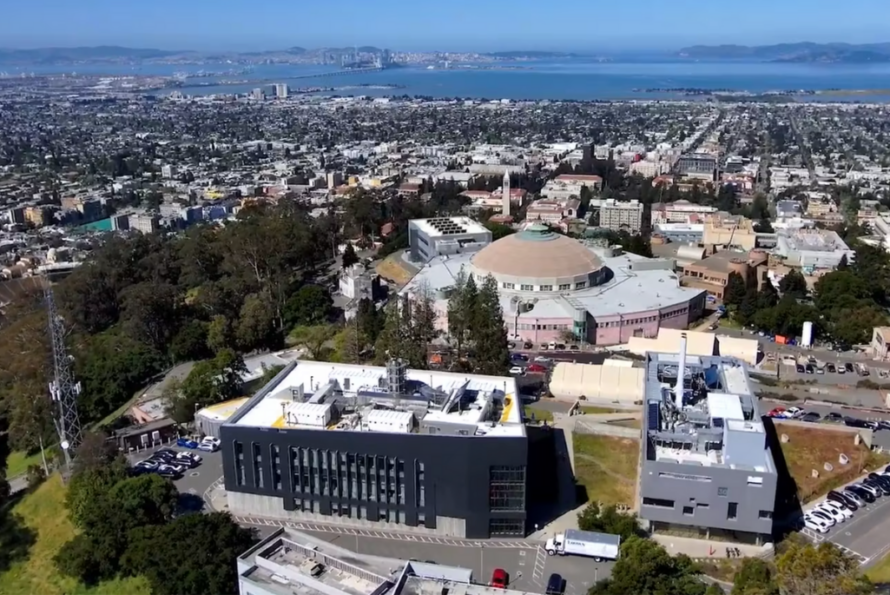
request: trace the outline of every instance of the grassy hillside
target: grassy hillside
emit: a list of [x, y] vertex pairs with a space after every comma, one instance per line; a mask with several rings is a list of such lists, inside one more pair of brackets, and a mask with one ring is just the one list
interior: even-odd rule
[[56, 473], [34, 492], [26, 496], [14, 506], [13, 512], [21, 517], [23, 524], [34, 532], [35, 542], [30, 547], [27, 558], [14, 563], [10, 568], [0, 574], [0, 592], [4, 595], [149, 595], [150, 591], [147, 582], [141, 579], [130, 579], [105, 582], [90, 588], [58, 573], [53, 562], [53, 557], [62, 545], [74, 536], [75, 528], [67, 518], [64, 499], [66, 489]]

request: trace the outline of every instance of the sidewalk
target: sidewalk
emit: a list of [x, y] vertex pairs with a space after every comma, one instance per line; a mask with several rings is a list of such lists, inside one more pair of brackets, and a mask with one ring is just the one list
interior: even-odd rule
[[655, 534], [650, 537], [662, 545], [671, 555], [684, 554], [694, 559], [727, 558], [727, 548], [738, 549], [741, 557], [759, 557], [772, 554], [773, 548], [772, 543], [759, 546], [711, 540], [681, 537], [661, 534]]

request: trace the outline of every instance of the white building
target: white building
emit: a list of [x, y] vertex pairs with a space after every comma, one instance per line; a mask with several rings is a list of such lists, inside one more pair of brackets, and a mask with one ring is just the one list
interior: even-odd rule
[[780, 230], [777, 234], [777, 246], [773, 252], [776, 256], [783, 258], [787, 266], [803, 268], [807, 273], [818, 270], [835, 270], [844, 259], [848, 263], [852, 263], [855, 258], [855, 252], [849, 248], [836, 232], [827, 230], [813, 229], [800, 229], [798, 230]]
[[275, 86], [275, 94], [276, 98], [281, 99], [287, 99], [289, 91], [289, 86], [285, 83], [276, 83]]
[[438, 256], [446, 256], [477, 251], [491, 242], [491, 232], [481, 224], [467, 217], [438, 217], [438, 218], [411, 220], [408, 227], [409, 239], [409, 252], [411, 260], [415, 262], [427, 262]]
[[624, 229], [635, 233], [640, 231], [643, 215], [644, 205], [637, 200], [629, 201], [619, 201], [611, 199], [595, 199], [590, 201], [590, 209], [599, 211], [599, 227], [614, 230]]

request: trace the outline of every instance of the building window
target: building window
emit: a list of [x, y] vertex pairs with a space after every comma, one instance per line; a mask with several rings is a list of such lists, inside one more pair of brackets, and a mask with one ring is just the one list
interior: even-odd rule
[[648, 506], [673, 509], [674, 507], [674, 501], [665, 499], [644, 497], [643, 500], [643, 505]]
[[559, 290], [562, 291], [570, 290], [571, 288], [571, 284], [562, 284], [560, 285], [559, 286]]
[[490, 536], [524, 536], [525, 533], [524, 520], [518, 519], [491, 518], [489, 522], [489, 532]]
[[548, 291], [548, 292], [553, 290], [553, 286], [551, 285], [544, 285], [540, 286], [540, 291]]
[[533, 285], [526, 284], [522, 284], [520, 288], [523, 291], [533, 291]]
[[579, 282], [575, 284], [575, 289], [581, 289], [586, 288], [587, 284], [587, 282]]
[[503, 283], [503, 288], [506, 289], [514, 289], [515, 287], [516, 286], [512, 283]]
[[724, 487], [718, 487], [718, 496], [724, 497], [728, 496], [728, 488]]
[[252, 443], [254, 470], [254, 487], [260, 488], [264, 488], [264, 475], [262, 465], [262, 458], [261, 445], [256, 443]]
[[683, 514], [687, 516], [693, 516], [694, 514], [694, 507], [690, 506], [684, 506], [683, 509]]
[[769, 520], [773, 518], [773, 514], [772, 511], [763, 510], [759, 510], [759, 518], [765, 520]]
[[747, 485], [752, 486], [756, 486], [760, 487], [763, 483], [763, 477], [753, 476], [748, 476], [747, 481]]
[[278, 491], [282, 490], [282, 484], [281, 463], [279, 446], [275, 445], [270, 445], [270, 457], [272, 473], [272, 480], [274, 489]]
[[681, 474], [669, 472], [659, 472], [659, 478], [666, 478], [673, 479], [690, 481], [707, 482], [711, 482], [712, 478], [707, 476], [691, 475], [685, 474]]
[[489, 508], [493, 511], [498, 510], [525, 511], [525, 467], [491, 466], [490, 470], [489, 487]]
[[734, 520], [737, 518], [738, 508], [738, 504], [734, 502], [728, 502], [727, 519], [730, 520]]
[[234, 456], [235, 464], [235, 479], [236, 485], [242, 486], [246, 485], [246, 481], [244, 465], [243, 443], [236, 441], [233, 443], [235, 458]]

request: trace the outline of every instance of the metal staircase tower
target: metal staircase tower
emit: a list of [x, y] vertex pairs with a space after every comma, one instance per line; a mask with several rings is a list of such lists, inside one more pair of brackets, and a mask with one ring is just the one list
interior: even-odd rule
[[67, 466], [70, 468], [75, 449], [79, 446], [82, 440], [82, 431], [77, 408], [77, 400], [81, 390], [81, 384], [75, 380], [73, 372], [73, 357], [68, 354], [64, 341], [65, 334], [63, 322], [57, 310], [51, 285], [47, 277], [44, 284], [44, 298], [48, 319], [48, 329], [52, 344], [54, 371], [54, 378], [49, 384], [50, 396], [59, 409], [54, 416], [54, 421]]

